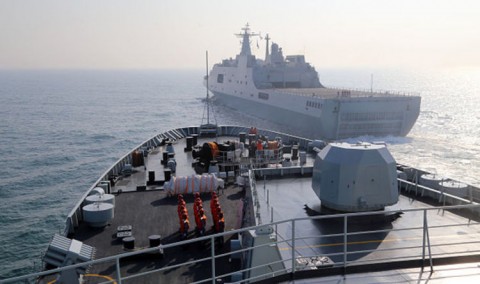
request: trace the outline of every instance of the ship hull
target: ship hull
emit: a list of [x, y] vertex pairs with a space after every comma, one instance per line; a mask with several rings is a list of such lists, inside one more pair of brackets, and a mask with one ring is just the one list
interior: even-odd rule
[[324, 137], [328, 131], [319, 126], [319, 119], [308, 115], [298, 113], [287, 109], [283, 109], [279, 107], [244, 99], [224, 93], [217, 92], [213, 92], [215, 96], [215, 102], [228, 107], [253, 116], [276, 124], [282, 127], [282, 131], [299, 135], [303, 135], [307, 137]]
[[[410, 96], [387, 97], [383, 98], [374, 97], [327, 99], [315, 99], [313, 106], [308, 103], [313, 99], [295, 94], [290, 94], [284, 91], [280, 92], [273, 90], [261, 90], [260, 92], [269, 94], [269, 98], [274, 98], [275, 104], [252, 98], [245, 98], [225, 92], [213, 91], [216, 102], [262, 119], [276, 123], [294, 133], [316, 139], [335, 140], [366, 135], [379, 136], [406, 136], [415, 123], [420, 111], [420, 97]], [[314, 109], [320, 105], [322, 109]], [[254, 92], [259, 93], [260, 89]]]

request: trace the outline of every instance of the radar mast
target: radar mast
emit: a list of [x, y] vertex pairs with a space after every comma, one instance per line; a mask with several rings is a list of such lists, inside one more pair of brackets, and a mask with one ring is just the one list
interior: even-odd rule
[[265, 58], [265, 62], [268, 62], [269, 60], [269, 41], [271, 38], [270, 39], [269, 34], [266, 34], [265, 41], [266, 39], [266, 47]]
[[257, 33], [250, 32], [250, 28], [248, 22], [243, 29], [242, 27], [242, 33], [235, 34], [237, 37], [242, 38], [242, 48], [240, 54], [241, 55], [248, 55], [246, 56], [252, 55], [250, 45], [250, 37], [257, 36], [261, 36], [259, 35], [261, 34]]

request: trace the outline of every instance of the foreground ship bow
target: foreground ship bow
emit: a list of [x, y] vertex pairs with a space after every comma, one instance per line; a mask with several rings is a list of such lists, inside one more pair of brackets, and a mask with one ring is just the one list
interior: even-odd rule
[[459, 280], [458, 276], [467, 271], [471, 274], [468, 283], [478, 283], [480, 209], [480, 189], [466, 184], [395, 163], [383, 144], [360, 143], [353, 145], [324, 143], [273, 131], [237, 126], [217, 126], [214, 133], [202, 133], [202, 127], [186, 127], [168, 130], [141, 143], [113, 164], [83, 195], [67, 217], [65, 231], [54, 236], [42, 259], [49, 270], [8, 279], [0, 279], [0, 283], [118, 283], [280, 283], [309, 278], [308, 282], [354, 282], [383, 283], [387, 278], [396, 283], [412, 282], [415, 277], [422, 279]]
[[255, 58], [250, 49], [250, 38], [259, 35], [251, 32], [247, 25], [238, 36], [242, 38], [242, 50], [235, 58], [226, 59], [215, 65], [210, 72], [209, 89], [215, 95], [216, 101], [255, 116], [298, 129], [310, 137], [332, 140], [366, 135], [381, 136], [391, 135], [398, 136], [406, 136], [414, 125], [419, 115], [421, 100], [420, 96], [369, 91], [326, 88], [319, 81], [318, 74], [312, 65], [306, 62], [304, 55], [291, 55], [284, 57], [282, 50], [276, 43], [269, 44], [270, 37], [266, 36], [267, 47], [264, 60]]

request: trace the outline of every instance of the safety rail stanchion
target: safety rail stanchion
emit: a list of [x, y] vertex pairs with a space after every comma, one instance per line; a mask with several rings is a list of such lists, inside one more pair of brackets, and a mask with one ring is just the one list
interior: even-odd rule
[[422, 243], [422, 270], [424, 267], [425, 257], [426, 239], [426, 231], [427, 233], [426, 226], [427, 221], [426, 216], [426, 210], [423, 210], [423, 226]]
[[427, 245], [428, 247], [429, 258], [430, 268], [432, 272], [433, 270], [433, 262], [431, 252], [431, 248], [429, 235], [427, 217], [427, 210], [425, 209], [422, 211], [424, 212], [423, 229], [423, 234], [422, 253], [422, 269], [424, 268], [425, 256], [425, 249]]
[[[211, 240], [211, 255], [212, 273], [212, 284], [214, 284], [216, 283], [215, 263], [215, 239], [212, 235], [210, 242]], [[223, 234], [221, 237], [223, 238]]]
[[344, 256], [343, 258], [344, 272], [346, 272], [347, 258], [347, 240], [348, 242], [347, 236], [348, 232], [347, 231], [347, 223], [348, 219], [346, 214], [344, 217], [344, 246], [343, 250]]
[[429, 233], [427, 219], [427, 214], [426, 209], [424, 214], [425, 221], [426, 227], [425, 225], [426, 234], [428, 249], [429, 256], [430, 268], [432, 272], [433, 270], [433, 262], [431, 250], [431, 247]]
[[[277, 241], [278, 243], [278, 224], [275, 224], [275, 238]], [[272, 221], [273, 223], [273, 219], [272, 217]]]
[[121, 275], [120, 266], [120, 257], [119, 257], [117, 258], [116, 259], [117, 278], [117, 283], [120, 284], [122, 283]]
[[295, 221], [296, 220], [292, 219], [292, 275], [295, 274], [296, 271], [295, 266]]

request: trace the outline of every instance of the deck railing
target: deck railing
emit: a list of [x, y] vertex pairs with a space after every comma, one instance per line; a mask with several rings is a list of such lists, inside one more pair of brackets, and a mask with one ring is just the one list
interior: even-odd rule
[[[321, 98], [331, 98], [344, 99], [353, 98], [376, 97], [388, 98], [409, 97], [420, 96], [419, 92], [407, 92], [388, 90], [373, 90], [357, 88], [347, 88], [331, 87], [327, 87], [323, 89], [309, 89], [309, 88], [298, 89], [297, 95], [312, 97], [318, 96]], [[278, 92], [289, 93], [292, 91], [287, 88], [277, 88], [273, 90]], [[320, 90], [320, 93], [315, 92], [318, 90]]]
[[[160, 246], [99, 259], [83, 263], [9, 279], [0, 280], [0, 283], [15, 283], [33, 281], [37, 278], [74, 268], [92, 266], [104, 263], [114, 264], [116, 277], [104, 283], [121, 283], [127, 280], [141, 281], [143, 276], [154, 274], [160, 278], [163, 272], [183, 266], [194, 265], [203, 262], [209, 262], [211, 267], [210, 276], [204, 279], [197, 279], [195, 283], [215, 283], [219, 279], [236, 279], [246, 283], [274, 277], [291, 276], [302, 277], [302, 273], [306, 273], [310, 278], [316, 274], [312, 270], [318, 271], [317, 276], [329, 271], [340, 271], [347, 274], [349, 269], [360, 267], [365, 271], [374, 267], [393, 266], [401, 262], [404, 268], [409, 261], [412, 267], [428, 266], [432, 269], [436, 258], [448, 258], [452, 259], [480, 254], [480, 238], [478, 238], [478, 221], [466, 218], [464, 223], [450, 223], [447, 217], [441, 225], [430, 223], [431, 216], [459, 211], [466, 212], [478, 217], [480, 205], [476, 204], [463, 205], [434, 207], [387, 212], [388, 214], [402, 213], [412, 219], [411, 224], [422, 224], [405, 227], [367, 230], [350, 230], [353, 219], [361, 216], [368, 217], [385, 214], [386, 212], [370, 212], [328, 215], [284, 220], [258, 226], [241, 229]], [[216, 238], [223, 236], [228, 237], [235, 235], [247, 237], [252, 230], [257, 231], [268, 228], [272, 230], [271, 242], [244, 248], [219, 254], [215, 245], [210, 245], [210, 256], [203, 258], [128, 275], [123, 275], [121, 263], [128, 263], [127, 258], [158, 252], [160, 248], [165, 252], [174, 247], [202, 242], [215, 243]], [[216, 273], [215, 260], [221, 258], [232, 259], [240, 254], [245, 255], [255, 250], [273, 246], [283, 253], [283, 257], [254, 267], [249, 267], [222, 274]], [[322, 265], [305, 270], [300, 267], [297, 260], [317, 256], [311, 249], [311, 254], [304, 252], [309, 250], [301, 246], [310, 240], [314, 240], [318, 246], [331, 247], [330, 252], [321, 254], [336, 261]], [[301, 227], [304, 222], [316, 222], [314, 221], [343, 222], [343, 232], [307, 236], [298, 234], [297, 227]], [[374, 249], [357, 248], [356, 239], [363, 236], [384, 236], [383, 239], [373, 240], [369, 242], [378, 242]], [[464, 232], [453, 239], [449, 235], [445, 235], [449, 228]], [[266, 273], [263, 268], [278, 267]], [[389, 247], [381, 247], [382, 242], [389, 242]], [[288, 233], [283, 233], [286, 227]]]

